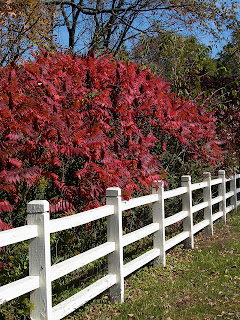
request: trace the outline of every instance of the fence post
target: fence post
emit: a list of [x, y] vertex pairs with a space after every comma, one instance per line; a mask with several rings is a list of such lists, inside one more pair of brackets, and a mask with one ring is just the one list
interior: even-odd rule
[[191, 176], [185, 175], [181, 177], [181, 186], [183, 187], [187, 187], [187, 191], [186, 193], [182, 195], [182, 210], [188, 212], [188, 216], [183, 220], [183, 227], [184, 231], [188, 231], [189, 232], [189, 236], [190, 237], [185, 240], [185, 248], [188, 248], [193, 249], [194, 247], [194, 241], [193, 226], [193, 222], [192, 203], [192, 199], [191, 180]]
[[207, 172], [205, 172], [203, 173], [204, 181], [206, 181], [208, 186], [203, 189], [203, 194], [204, 202], [208, 202], [208, 206], [204, 209], [204, 218], [205, 220], [209, 220], [209, 225], [205, 228], [205, 232], [209, 235], [213, 235], [213, 227], [212, 208], [212, 200], [211, 181], [211, 173]]
[[222, 219], [226, 224], [226, 181], [225, 170], [219, 170], [218, 173], [219, 178], [223, 179], [221, 185], [220, 183], [218, 189], [219, 195], [223, 197], [223, 201], [219, 203], [221, 204], [220, 205], [219, 210], [223, 212], [223, 216]]
[[114, 205], [114, 214], [108, 217], [107, 218], [107, 236], [108, 242], [115, 242], [115, 251], [108, 255], [108, 270], [110, 274], [116, 274], [116, 284], [110, 288], [110, 294], [114, 301], [120, 303], [124, 302], [124, 286], [123, 263], [123, 257], [122, 234], [122, 221], [121, 198], [121, 189], [116, 187], [111, 187], [106, 190], [106, 205]]
[[28, 214], [27, 219], [28, 225], [38, 225], [38, 237], [29, 240], [29, 276], [39, 276], [40, 287], [37, 289], [31, 292], [30, 297], [31, 302], [34, 306], [34, 309], [31, 310], [31, 319], [34, 320], [52, 320], [51, 312], [52, 314], [52, 292], [50, 275], [51, 261], [50, 243], [49, 220], [49, 205], [48, 201], [44, 200], [35, 200], [27, 203], [27, 210]]
[[232, 205], [233, 205], [235, 210], [237, 210], [237, 189], [236, 178], [236, 174], [235, 172], [231, 178], [230, 185], [230, 190], [234, 192], [234, 195], [230, 198], [231, 204]]
[[154, 185], [151, 192], [154, 194], [158, 194], [158, 201], [154, 203], [153, 204], [153, 223], [159, 223], [159, 229], [158, 231], [154, 233], [154, 240], [153, 247], [157, 249], [160, 249], [160, 255], [157, 259], [156, 257], [155, 263], [164, 267], [166, 266], [166, 262], [165, 243], [165, 225], [164, 198], [164, 185], [163, 181], [158, 181], [157, 183], [158, 187], [157, 191]]
[[238, 198], [239, 188], [238, 189], [239, 185], [239, 179], [238, 181], [239, 177], [239, 175], [240, 174], [236, 173], [236, 204], [237, 206], [236, 211], [240, 203], [239, 202]]

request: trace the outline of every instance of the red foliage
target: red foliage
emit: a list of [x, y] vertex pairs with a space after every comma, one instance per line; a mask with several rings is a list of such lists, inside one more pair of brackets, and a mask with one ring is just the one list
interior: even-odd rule
[[[186, 147], [190, 155], [203, 158], [212, 163], [220, 158], [220, 149], [215, 139], [215, 128], [213, 116], [191, 102], [180, 99], [169, 92], [169, 85], [160, 78], [152, 75], [149, 70], [141, 70], [137, 64], [115, 61], [109, 56], [98, 59], [90, 56], [81, 58], [59, 53], [52, 56], [43, 52], [35, 57], [35, 61], [30, 61], [19, 66], [7, 66], [0, 69], [0, 181], [0, 194], [5, 199], [14, 199], [16, 204], [22, 196], [20, 186], [24, 183], [33, 188], [37, 186], [41, 177], [52, 181], [54, 189], [49, 197], [59, 196], [67, 199], [66, 205], [67, 210], [78, 203], [87, 209], [100, 205], [99, 199], [103, 197], [107, 187], [118, 186], [125, 190], [128, 197], [136, 190], [147, 189], [156, 180], [161, 178], [160, 171], [160, 155], [167, 147], [168, 138], [173, 137]], [[152, 151], [158, 140], [164, 141], [161, 150], [157, 153]]]

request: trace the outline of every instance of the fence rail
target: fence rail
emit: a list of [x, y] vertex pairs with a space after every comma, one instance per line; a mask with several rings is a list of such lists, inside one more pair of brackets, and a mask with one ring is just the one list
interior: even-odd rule
[[[158, 188], [154, 186], [152, 194], [122, 202], [120, 188], [108, 188], [106, 195], [106, 205], [101, 207], [66, 217], [49, 220], [49, 203], [45, 200], [33, 200], [27, 206], [27, 219], [28, 225], [10, 230], [0, 232], [0, 247], [2, 247], [22, 241], [29, 240], [29, 276], [0, 287], [0, 304], [30, 292], [31, 302], [35, 305], [31, 313], [31, 319], [36, 320], [44, 319], [53, 320], [61, 319], [104, 291], [110, 288], [110, 294], [117, 302], [124, 302], [124, 278], [154, 259], [158, 265], [166, 266], [166, 251], [184, 241], [187, 248], [194, 248], [194, 234], [204, 229], [208, 234], [213, 234], [213, 222], [221, 218], [226, 223], [226, 214], [239, 206], [240, 202], [237, 198], [239, 192], [238, 181], [240, 174], [235, 174], [231, 177], [226, 179], [224, 170], [220, 170], [218, 178], [212, 180], [210, 173], [205, 173], [203, 182], [191, 184], [191, 176], [183, 176], [181, 180], [181, 188], [165, 191], [162, 182], [157, 182]], [[107, 216], [107, 242], [59, 263], [51, 265], [50, 234], [85, 224]], [[57, 279], [90, 263], [104, 256], [108, 256], [108, 274], [86, 288], [52, 308], [52, 282]], [[153, 211], [153, 220], [151, 224], [130, 233], [123, 235], [122, 228], [122, 211], [126, 210], [152, 203]], [[127, 263], [123, 264], [123, 249], [122, 248], [152, 234], [154, 235], [153, 248], [147, 252]], [[165, 218], [165, 207], [164, 203], [167, 199], [182, 196], [182, 211]], [[171, 238], [166, 240], [165, 233], [165, 228], [181, 221], [183, 222], [183, 231]], [[195, 190], [203, 190], [203, 202], [193, 205], [192, 197]], [[204, 209], [204, 219], [194, 225], [194, 214]], [[218, 186], [217, 196], [213, 198], [212, 186]], [[219, 210], [214, 213], [212, 208], [217, 205]], [[229, 187], [230, 181], [230, 191], [226, 191]]]

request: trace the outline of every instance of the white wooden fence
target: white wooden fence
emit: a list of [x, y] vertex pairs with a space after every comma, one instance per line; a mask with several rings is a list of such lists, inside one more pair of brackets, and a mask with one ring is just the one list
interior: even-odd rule
[[[45, 200], [33, 200], [27, 206], [27, 225], [22, 227], [0, 232], [0, 247], [2, 247], [29, 239], [29, 276], [6, 285], [0, 287], [0, 304], [30, 292], [30, 298], [35, 308], [31, 312], [31, 319], [36, 320], [44, 319], [51, 320], [61, 319], [104, 291], [110, 288], [110, 294], [117, 302], [124, 302], [124, 278], [142, 266], [155, 259], [158, 264], [165, 266], [166, 262], [166, 251], [184, 240], [187, 248], [194, 248], [194, 234], [203, 229], [209, 234], [213, 234], [213, 222], [220, 218], [226, 223], [226, 214], [232, 210], [237, 208], [240, 203], [237, 199], [237, 195], [240, 191], [237, 187], [237, 180], [240, 179], [240, 174], [235, 174], [229, 179], [225, 179], [225, 171], [220, 170], [217, 179], [211, 179], [210, 173], [205, 173], [203, 182], [191, 184], [191, 176], [183, 176], [181, 180], [181, 187], [165, 192], [162, 182], [158, 182], [159, 189], [153, 188], [152, 194], [122, 202], [120, 188], [108, 188], [106, 194], [106, 205], [98, 208], [62, 218], [49, 220], [49, 203]], [[107, 242], [94, 248], [51, 266], [50, 234], [85, 224], [107, 216]], [[52, 289], [51, 282], [108, 254], [108, 274], [86, 288], [52, 308]], [[151, 203], [153, 204], [153, 222], [145, 227], [122, 236], [122, 211]], [[123, 247], [141, 239], [154, 233], [153, 249], [128, 263], [123, 264]], [[182, 211], [165, 218], [164, 207], [164, 200], [177, 196], [182, 196]], [[183, 221], [183, 232], [165, 241], [165, 228], [180, 221]], [[193, 206], [192, 197], [192, 191], [203, 188], [203, 202]], [[194, 225], [193, 220], [193, 215], [204, 208], [204, 220]], [[218, 195], [212, 198], [212, 188], [218, 184]], [[212, 207], [218, 203], [219, 211], [212, 214]], [[226, 193], [226, 185], [230, 180], [230, 191]], [[227, 199], [230, 199], [230, 205], [227, 206]]]

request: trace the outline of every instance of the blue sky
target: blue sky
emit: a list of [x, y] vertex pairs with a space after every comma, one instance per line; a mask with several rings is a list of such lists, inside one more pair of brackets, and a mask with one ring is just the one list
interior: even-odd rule
[[[193, 30], [193, 36], [194, 34], [199, 41], [199, 42], [212, 47], [212, 56], [213, 58], [217, 57], [217, 54], [222, 50], [224, 45], [226, 45], [231, 38], [231, 33], [230, 31], [226, 31], [221, 34], [221, 35], [224, 39], [220, 41], [212, 38], [210, 35], [204, 34], [196, 30]], [[57, 33], [58, 40], [63, 47], [68, 47], [68, 33], [66, 27], [60, 27]], [[230, 4], [234, 1], [232, 0], [226, 0], [226, 3]], [[238, 17], [240, 21], [240, 12], [238, 16]], [[239, 8], [240, 6], [240, 0], [236, 0], [239, 1]], [[192, 33], [186, 32], [190, 35]], [[81, 53], [85, 53], [87, 52], [83, 52]]]
[[[198, 34], [197, 38], [198, 38], [199, 41], [207, 46], [211, 46], [212, 48], [212, 57], [215, 58], [217, 57], [218, 52], [220, 52], [223, 48], [223, 46], [227, 44], [231, 37], [231, 32], [226, 32], [224, 35], [225, 39], [220, 41], [215, 40], [205, 34]], [[58, 32], [58, 39], [60, 43], [63, 47], [68, 47], [68, 36], [67, 29], [64, 27], [62, 27]]]

